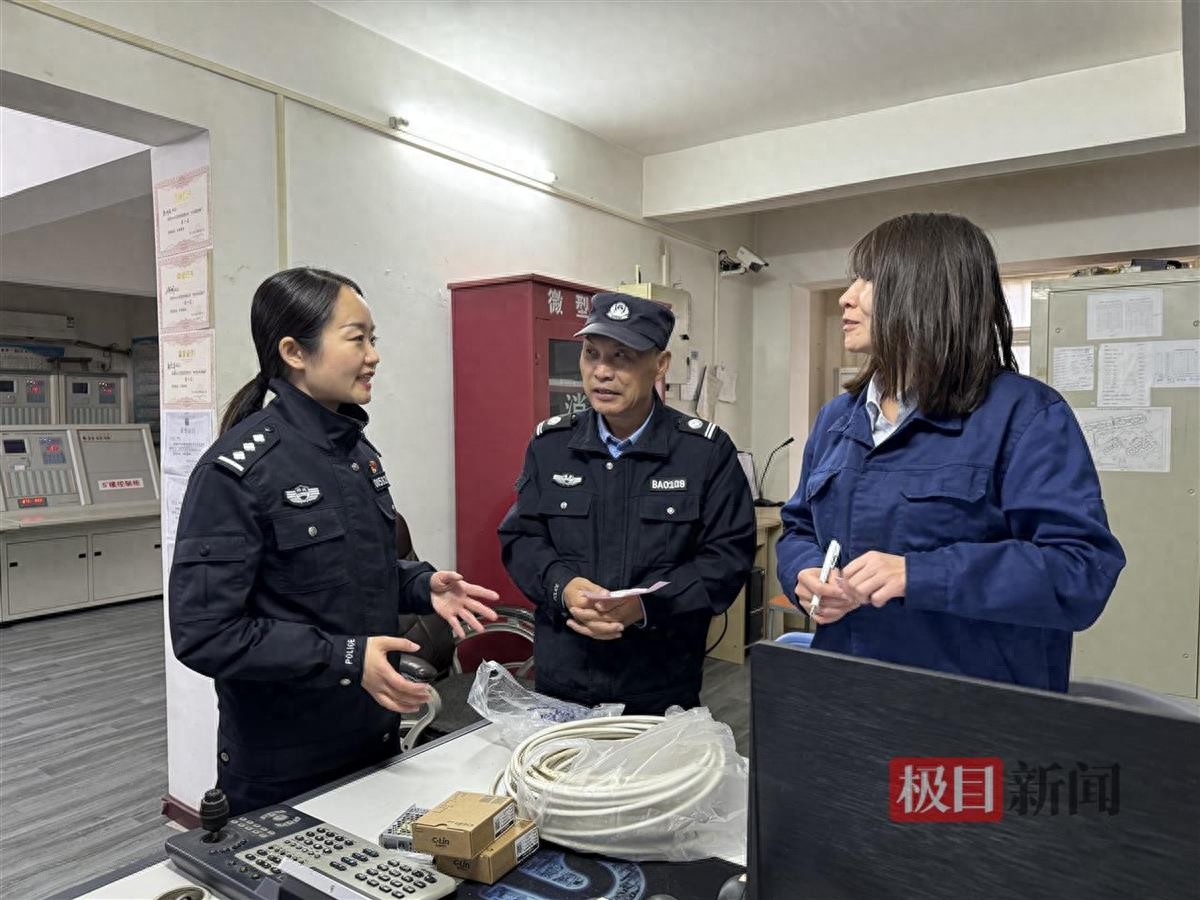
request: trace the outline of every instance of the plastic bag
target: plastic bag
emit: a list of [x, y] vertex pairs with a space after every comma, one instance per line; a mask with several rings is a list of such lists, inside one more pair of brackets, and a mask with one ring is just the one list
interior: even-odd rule
[[645, 722], [644, 717], [624, 717], [610, 721], [598, 720], [585, 731], [594, 736], [557, 738], [551, 734], [522, 748], [515, 792], [521, 814], [535, 819], [544, 838], [582, 852], [591, 852], [636, 861], [690, 861], [714, 856], [744, 861], [746, 849], [748, 792], [748, 761], [738, 754], [730, 727], [713, 720], [706, 707], [683, 711], [674, 706], [661, 723], [621, 740], [622, 723]]
[[624, 704], [602, 704], [592, 708], [557, 699], [529, 690], [521, 685], [508, 670], [495, 661], [484, 661], [479, 667], [467, 701], [472, 709], [499, 727], [501, 742], [510, 748], [515, 747], [526, 738], [549, 725], [589, 718], [618, 716], [623, 712]]

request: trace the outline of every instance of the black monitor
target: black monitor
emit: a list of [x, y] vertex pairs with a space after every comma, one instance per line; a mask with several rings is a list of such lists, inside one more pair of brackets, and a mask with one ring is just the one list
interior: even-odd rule
[[1200, 896], [1200, 715], [1169, 714], [777, 644], [759, 644], [752, 649], [749, 895], [760, 900], [923, 898], [1021, 898], [1179, 898]]

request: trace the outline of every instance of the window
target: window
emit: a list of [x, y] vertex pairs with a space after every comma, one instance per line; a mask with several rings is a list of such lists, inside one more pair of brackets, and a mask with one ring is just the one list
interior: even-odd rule
[[1021, 373], [1026, 375], [1030, 373], [1031, 284], [1036, 278], [1029, 277], [1002, 279], [1002, 287], [1012, 320], [1013, 330], [1013, 350]]

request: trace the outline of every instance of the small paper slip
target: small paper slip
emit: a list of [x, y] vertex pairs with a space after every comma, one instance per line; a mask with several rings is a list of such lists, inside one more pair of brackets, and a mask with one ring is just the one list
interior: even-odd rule
[[633, 588], [607, 592], [584, 592], [583, 597], [590, 600], [613, 599], [621, 599], [629, 597], [645, 595], [656, 591], [670, 583], [662, 580], [647, 588]]

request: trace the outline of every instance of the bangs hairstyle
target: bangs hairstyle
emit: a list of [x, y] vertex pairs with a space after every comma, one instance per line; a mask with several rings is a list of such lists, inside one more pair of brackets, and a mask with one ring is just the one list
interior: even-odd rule
[[852, 394], [860, 394], [878, 374], [882, 396], [897, 398], [914, 392], [921, 412], [935, 416], [965, 415], [981, 405], [992, 381], [1001, 371], [1018, 371], [1012, 348], [1012, 325], [991, 243], [980, 228], [961, 216], [942, 213], [911, 213], [884, 222], [858, 241], [850, 253], [851, 276], [873, 283], [873, 304], [870, 329], [872, 352], [859, 374], [844, 385]]

